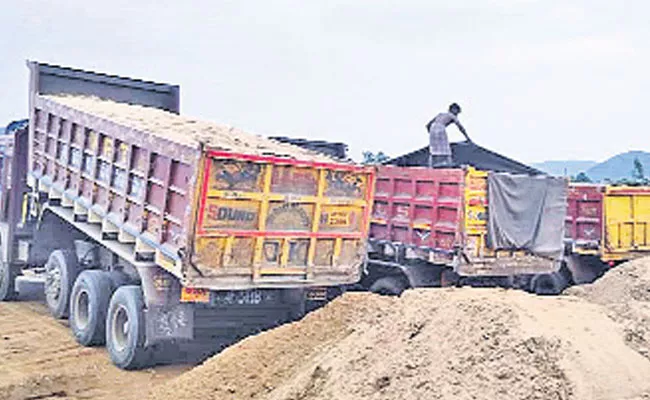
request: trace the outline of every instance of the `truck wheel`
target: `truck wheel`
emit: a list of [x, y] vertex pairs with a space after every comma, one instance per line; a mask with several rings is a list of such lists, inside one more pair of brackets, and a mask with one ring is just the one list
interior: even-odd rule
[[117, 367], [128, 370], [139, 369], [148, 366], [152, 359], [150, 350], [145, 347], [145, 336], [144, 303], [141, 288], [137, 286], [122, 286], [115, 291], [111, 299], [108, 310], [106, 328], [106, 344], [111, 360]]
[[46, 276], [44, 289], [45, 293], [46, 302], [52, 316], [58, 319], [62, 319], [68, 317], [70, 294], [78, 272], [78, 263], [75, 252], [68, 250], [56, 250], [51, 253], [45, 266]]
[[394, 277], [384, 277], [379, 279], [372, 284], [369, 288], [370, 292], [382, 295], [393, 295], [397, 296], [401, 295], [403, 291], [407, 289], [407, 285], [403, 280], [398, 277]]
[[80, 273], [76, 280], [71, 293], [70, 302], [69, 323], [74, 336], [78, 343], [84, 346], [104, 345], [106, 336], [106, 316], [112, 291], [112, 281], [109, 273], [102, 271], [95, 271], [87, 270]]
[[452, 270], [447, 268], [445, 268], [441, 271], [440, 278], [440, 287], [453, 287], [457, 285], [459, 281], [459, 275]]
[[557, 274], [542, 274], [534, 276], [531, 282], [532, 291], [539, 295], [559, 295], [566, 286], [565, 279], [561, 275]]
[[10, 263], [0, 262], [0, 301], [6, 301], [15, 300], [17, 297], [17, 293], [15, 290], [15, 279], [17, 274], [16, 269], [9, 264]]

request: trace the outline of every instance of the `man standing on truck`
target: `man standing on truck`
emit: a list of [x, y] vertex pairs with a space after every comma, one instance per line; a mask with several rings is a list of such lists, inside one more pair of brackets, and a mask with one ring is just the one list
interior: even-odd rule
[[452, 155], [446, 130], [446, 127], [454, 123], [465, 137], [468, 142], [471, 142], [464, 128], [458, 119], [461, 109], [458, 104], [454, 103], [449, 106], [449, 111], [441, 113], [431, 120], [426, 126], [429, 136], [429, 167], [448, 167], [452, 165]]

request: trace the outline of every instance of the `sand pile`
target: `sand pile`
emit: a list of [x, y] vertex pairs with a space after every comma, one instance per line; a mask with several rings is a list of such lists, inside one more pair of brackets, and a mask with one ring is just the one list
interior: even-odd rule
[[255, 155], [284, 157], [307, 161], [334, 163], [342, 163], [323, 154], [305, 149], [294, 145], [282, 143], [229, 126], [179, 115], [156, 108], [115, 102], [88, 96], [56, 95], [43, 95], [42, 98], [49, 100], [104, 119], [185, 145], [193, 147], [204, 144], [213, 149]]
[[629, 399], [650, 391], [650, 362], [625, 345], [622, 330], [605, 315], [604, 308], [574, 297], [541, 298], [514, 291], [469, 288], [407, 291], [400, 299], [386, 298], [364, 293], [347, 294], [299, 322], [281, 327], [247, 339], [156, 390], [152, 398], [163, 399], [264, 399], [268, 400], [385, 399]]
[[639, 353], [650, 359], [650, 258], [644, 258], [625, 263], [609, 271], [600, 279], [592, 284], [567, 289], [564, 294], [582, 297], [594, 303], [605, 306], [608, 310], [608, 314], [612, 319], [621, 324], [624, 330], [626, 342]]

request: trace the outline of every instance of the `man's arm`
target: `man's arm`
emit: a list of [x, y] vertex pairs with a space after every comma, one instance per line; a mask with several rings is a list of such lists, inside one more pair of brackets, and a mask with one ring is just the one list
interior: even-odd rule
[[456, 124], [458, 128], [465, 137], [468, 142], [472, 142], [472, 141], [467, 134], [467, 133], [465, 129], [458, 119], [458, 118], [455, 117], [454, 119], [454, 123]]

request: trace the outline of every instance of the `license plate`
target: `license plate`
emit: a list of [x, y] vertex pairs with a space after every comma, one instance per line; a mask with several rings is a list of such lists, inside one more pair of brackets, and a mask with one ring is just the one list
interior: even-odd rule
[[316, 301], [320, 301], [327, 300], [327, 288], [312, 288], [308, 290], [306, 295], [308, 300]]
[[213, 292], [211, 302], [214, 305], [256, 305], [276, 302], [277, 298], [277, 293], [273, 291], [251, 290], [246, 291]]

